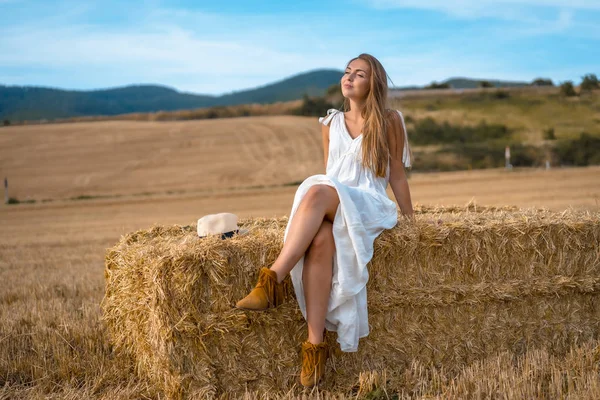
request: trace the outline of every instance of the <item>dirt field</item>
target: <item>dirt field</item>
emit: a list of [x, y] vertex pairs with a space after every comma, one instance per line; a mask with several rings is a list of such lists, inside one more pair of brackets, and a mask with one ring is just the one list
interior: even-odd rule
[[[221, 190], [215, 193], [188, 193], [165, 195], [131, 196], [103, 199], [57, 201], [45, 203], [9, 205], [0, 207], [0, 217], [3, 227], [0, 236], [3, 244], [14, 244], [33, 243], [89, 239], [103, 239], [115, 242], [121, 234], [138, 229], [146, 228], [154, 224], [191, 224], [203, 215], [221, 212], [232, 212], [241, 217], [269, 217], [289, 215], [296, 187], [284, 187], [237, 190]], [[599, 211], [600, 204], [600, 167], [549, 170], [523, 170], [519, 171], [489, 170], [423, 174], [413, 174], [409, 180], [413, 204], [432, 205], [464, 205], [471, 201], [483, 205], [513, 205], [521, 207], [543, 207], [560, 210], [570, 207]], [[388, 194], [393, 200], [393, 195], [388, 188]]]
[[147, 122], [117, 121], [12, 127], [0, 129], [0, 146], [3, 150], [0, 162], [0, 172], [9, 178], [11, 195], [21, 200], [32, 199], [61, 199], [85, 195], [98, 196], [166, 194], [172, 192], [209, 192], [215, 190], [254, 186], [281, 185], [295, 181], [319, 171], [322, 164], [321, 136], [316, 118], [283, 117], [255, 117], [195, 121]]
[[[108, 122], [5, 128], [0, 131], [0, 175], [8, 177], [12, 196], [20, 200], [35, 199], [35, 204], [0, 205], [0, 398], [33, 397], [80, 398], [85, 396], [124, 398], [157, 396], [133, 375], [131, 362], [113, 358], [100, 318], [99, 304], [104, 292], [103, 270], [105, 249], [113, 245], [122, 234], [156, 224], [191, 224], [204, 214], [228, 211], [241, 216], [280, 216], [289, 214], [297, 182], [312, 174], [323, 172], [319, 132], [314, 119], [295, 117], [255, 117], [250, 125], [246, 119], [162, 123]], [[493, 170], [411, 175], [409, 182], [414, 205], [463, 205], [471, 201], [484, 205], [515, 205], [521, 207], [545, 207], [560, 210], [571, 207], [600, 211], [600, 167], [549, 170]], [[68, 200], [81, 195], [104, 196], [85, 200]]]

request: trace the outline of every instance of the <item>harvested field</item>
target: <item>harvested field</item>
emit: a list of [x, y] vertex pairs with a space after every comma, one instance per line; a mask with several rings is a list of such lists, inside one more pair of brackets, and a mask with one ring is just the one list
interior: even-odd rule
[[191, 121], [155, 122], [114, 121], [10, 127], [0, 130], [0, 148], [7, 149], [0, 161], [0, 168], [11, 184], [13, 196], [23, 200], [66, 199], [81, 196], [96, 196], [135, 195], [143, 197], [159, 194], [208, 193], [219, 190], [286, 184], [321, 170], [322, 160], [321, 139], [317, 121], [313, 118], [279, 116]]
[[[358, 353], [341, 354], [332, 333], [327, 339], [335, 350], [327, 367], [336, 371], [328, 375], [325, 384], [332, 392], [351, 395], [362, 372], [387, 371], [386, 387], [393, 392], [403, 391], [402, 374], [414, 361], [458, 374], [466, 367], [503, 351], [518, 357], [529, 351], [542, 351], [555, 357], [564, 357], [573, 346], [600, 338], [600, 214], [585, 212], [554, 213], [542, 210], [481, 209], [458, 212], [451, 209], [421, 209], [416, 224], [400, 226], [383, 233], [375, 242], [375, 255], [369, 266], [371, 277], [368, 286], [371, 335], [362, 341]], [[232, 309], [232, 305], [254, 285], [259, 266], [271, 264], [280, 250], [286, 218], [276, 219], [246, 219], [241, 223], [251, 234], [224, 241], [215, 238], [197, 239], [194, 226], [157, 227], [128, 234], [106, 254], [107, 293], [103, 303], [104, 317], [116, 347], [136, 360], [137, 371], [171, 396], [240, 396], [249, 391], [259, 396], [286, 394], [298, 378], [298, 345], [305, 337], [305, 323], [294, 300], [271, 312], [253, 313]], [[287, 294], [293, 299], [291, 286]]]
[[[244, 218], [281, 218], [289, 213], [295, 189], [291, 183], [323, 170], [316, 119], [295, 117], [255, 118], [178, 122], [118, 122], [56, 124], [41, 126], [7, 127], [0, 129], [0, 177], [9, 177], [10, 195], [22, 201], [37, 200], [35, 204], [0, 205], [0, 399], [43, 398], [165, 399], [165, 394], [149, 379], [136, 376], [134, 359], [115, 354], [99, 305], [105, 293], [104, 269], [106, 248], [114, 247], [122, 235], [159, 226], [189, 225], [205, 214], [226, 211], [233, 212]], [[458, 373], [414, 360], [404, 370], [405, 360], [385, 372], [394, 383], [377, 371], [360, 375], [349, 395], [328, 391], [305, 395], [316, 398], [356, 398], [357, 393], [396, 394], [401, 398], [465, 398], [467, 393], [481, 393], [481, 397], [532, 398], [600, 398], [597, 380], [599, 365], [591, 351], [600, 341], [591, 341], [574, 345], [570, 353], [560, 356], [538, 349], [516, 357], [509, 353], [490, 353], [481, 361], [471, 363]], [[493, 205], [511, 212], [511, 207], [546, 207], [559, 213], [568, 208], [600, 212], [600, 166], [583, 168], [558, 168], [547, 171], [534, 169], [469, 171], [423, 174], [413, 173], [409, 180], [414, 204], [421, 210], [454, 205], [456, 212], [466, 211], [465, 204]], [[246, 144], [256, 151], [269, 151], [265, 143], [277, 143], [276, 135], [289, 135], [281, 140], [293, 148], [302, 146], [303, 159], [290, 163], [287, 151], [273, 150], [274, 165], [281, 170], [276, 177], [253, 167], [265, 162], [265, 155], [236, 151], [236, 140], [259, 140]], [[227, 175], [229, 154], [237, 156], [238, 175]], [[436, 292], [435, 302], [456, 297], [458, 293]], [[247, 125], [248, 138], [240, 138], [239, 121], [250, 121]], [[200, 144], [212, 145], [213, 155], [196, 150]], [[289, 387], [289, 397], [297, 395], [297, 387]], [[304, 149], [313, 146], [314, 152]]]
[[[0, 179], [8, 177], [10, 196], [22, 201], [50, 202], [102, 200], [124, 200], [142, 202], [159, 197], [171, 200], [186, 198], [232, 197], [250, 191], [277, 197], [277, 193], [292, 195], [299, 181], [324, 171], [321, 136], [317, 120], [313, 117], [267, 116], [193, 121], [150, 122], [114, 121], [5, 127], [0, 130]], [[473, 198], [480, 204], [511, 205], [562, 208], [568, 205], [599, 208], [600, 204], [600, 166], [583, 168], [556, 168], [549, 171], [538, 169], [463, 171], [448, 173], [413, 173], [410, 179], [415, 203], [440, 205], [465, 204]], [[276, 208], [272, 211], [267, 203], [255, 216], [286, 215], [291, 210]]]

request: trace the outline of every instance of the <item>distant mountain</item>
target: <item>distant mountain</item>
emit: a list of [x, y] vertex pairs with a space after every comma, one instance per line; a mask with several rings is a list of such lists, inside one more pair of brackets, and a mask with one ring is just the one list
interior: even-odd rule
[[336, 83], [340, 82], [343, 72], [339, 70], [317, 70], [294, 76], [278, 82], [250, 90], [246, 90], [220, 96], [218, 105], [230, 105], [254, 103], [268, 103], [278, 101], [288, 101], [302, 98], [304, 94], [311, 96], [322, 96], [325, 92], [327, 88]]
[[[327, 69], [322, 69], [299, 74], [283, 80], [252, 89], [234, 92], [218, 96], [183, 93], [168, 87], [155, 85], [133, 85], [119, 88], [85, 91], [78, 91], [26, 86], [0, 86], [0, 126], [3, 120], [18, 121], [26, 120], [55, 119], [84, 116], [107, 116], [131, 113], [139, 113], [193, 109], [254, 103], [268, 103], [300, 99], [305, 94], [312, 96], [322, 96], [328, 87], [339, 82], [343, 71]], [[481, 80], [458, 77], [441, 82], [447, 83], [453, 88], [460, 89], [477, 88]], [[487, 80], [496, 87], [516, 87], [525, 86], [530, 83], [493, 80]], [[394, 88], [391, 90], [419, 90], [424, 88], [416, 86]]]
[[70, 91], [38, 87], [0, 86], [0, 120], [28, 120], [51, 119], [96, 115], [114, 115], [128, 113], [205, 107], [210, 105], [213, 100], [212, 96], [202, 96], [180, 93], [167, 87], [146, 85], [138, 85], [120, 88], [89, 91]]
[[[529, 82], [513, 81], [489, 80], [485, 79], [475, 79], [460, 77], [454, 77], [438, 83], [441, 84], [447, 83], [451, 88], [458, 89], [467, 89], [478, 88], [480, 82], [485, 80], [491, 84], [495, 87], [501, 88], [506, 87], [520, 87], [527, 86], [530, 84]], [[423, 87], [413, 86], [408, 86], [404, 87], [396, 87], [392, 90], [418, 90], [423, 89]]]
[[481, 81], [487, 81], [495, 87], [521, 87], [529, 85], [529, 82], [512, 81], [508, 81], [481, 79], [474, 79], [458, 77], [456, 78], [451, 78], [443, 82], [448, 83], [452, 88], [461, 89], [478, 88]]
[[333, 70], [316, 70], [297, 75], [262, 87], [225, 94], [220, 96], [200, 95], [179, 92], [171, 88], [154, 85], [133, 85], [119, 88], [87, 91], [63, 90], [39, 87], [7, 86], [0, 85], [0, 120], [10, 120], [14, 121], [27, 120], [52, 119], [85, 116], [112, 115], [140, 112], [170, 111], [252, 103], [268, 103], [300, 99], [305, 94], [312, 96], [322, 96], [328, 87], [340, 80], [343, 71]]

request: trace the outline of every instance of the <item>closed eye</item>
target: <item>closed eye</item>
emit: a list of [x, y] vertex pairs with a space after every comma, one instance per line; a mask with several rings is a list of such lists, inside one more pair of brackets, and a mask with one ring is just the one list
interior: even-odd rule
[[[345, 74], [343, 75], [348, 74], [351, 72], [349, 71], [345, 71], [344, 73]], [[366, 77], [363, 75], [359, 75], [361, 74], [357, 75], [358, 76], [362, 78]]]

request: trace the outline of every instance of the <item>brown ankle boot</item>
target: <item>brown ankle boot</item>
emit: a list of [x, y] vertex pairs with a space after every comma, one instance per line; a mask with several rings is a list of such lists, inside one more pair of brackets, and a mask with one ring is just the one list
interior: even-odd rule
[[312, 387], [318, 384], [321, 379], [324, 375], [326, 362], [328, 355], [328, 346], [326, 342], [323, 342], [315, 345], [307, 341], [302, 344], [302, 352], [301, 350], [302, 366], [300, 380], [302, 385], [308, 388]]
[[259, 273], [258, 282], [255, 287], [247, 296], [236, 303], [236, 308], [248, 310], [265, 310], [269, 308], [275, 308], [284, 302], [284, 283], [277, 283], [277, 273], [265, 267], [262, 267]]

